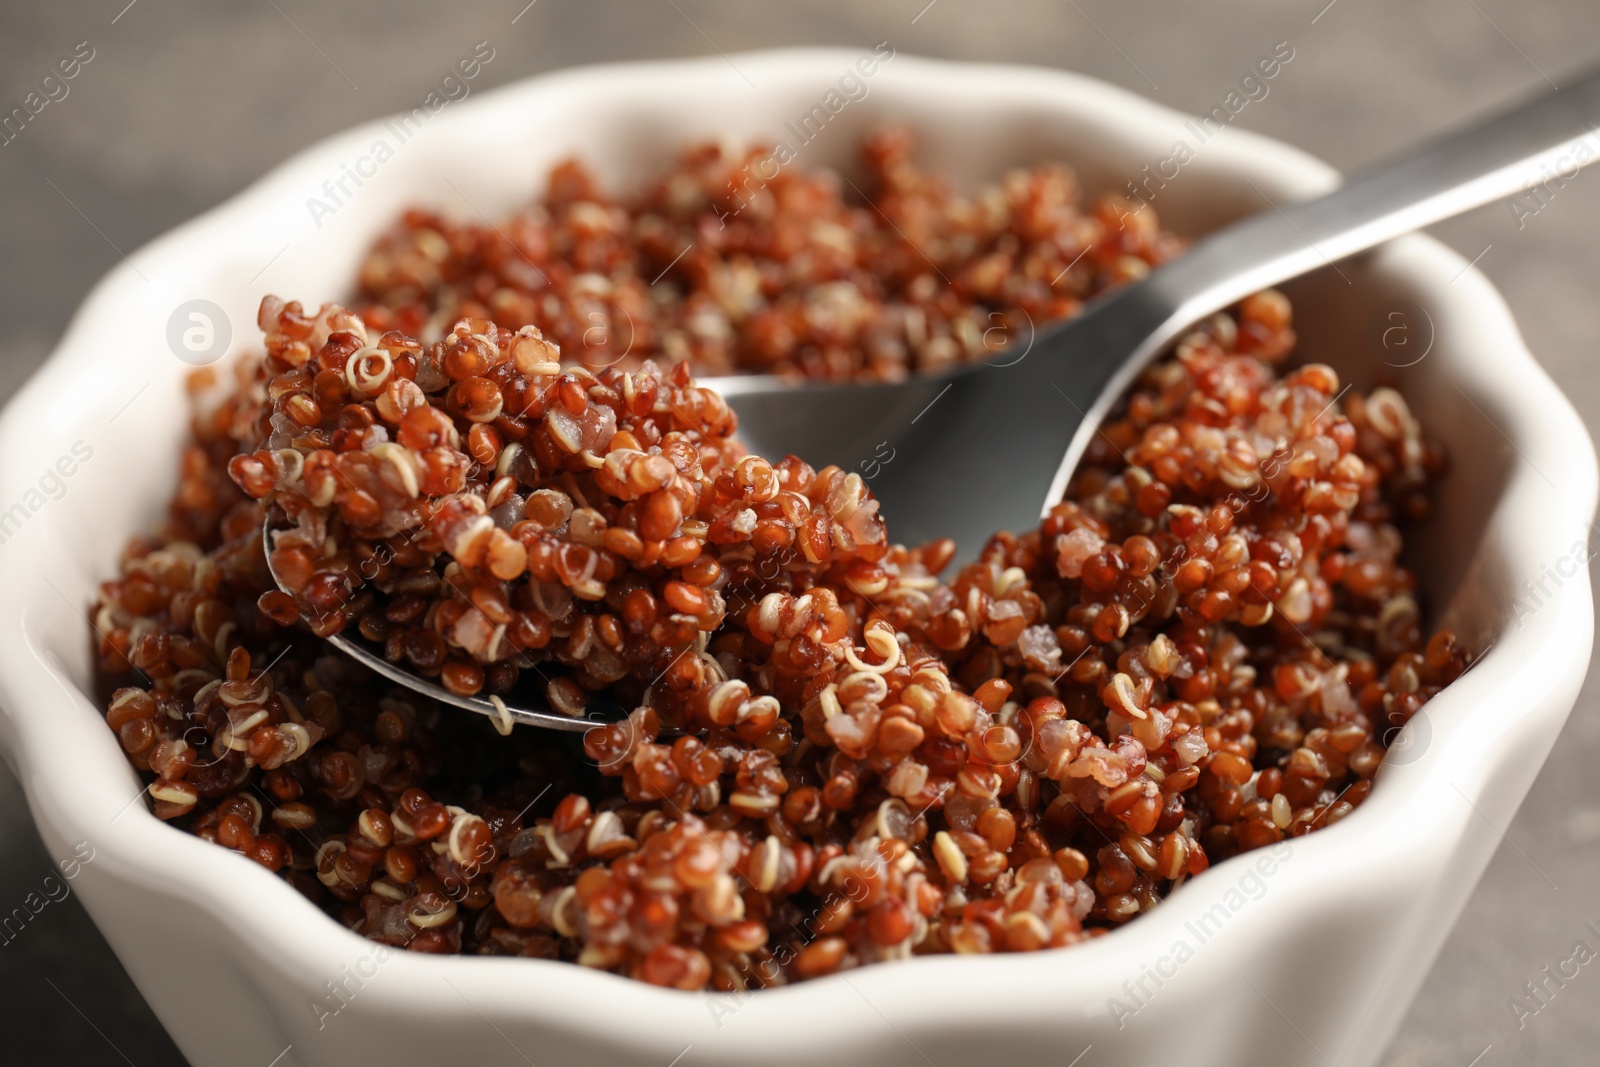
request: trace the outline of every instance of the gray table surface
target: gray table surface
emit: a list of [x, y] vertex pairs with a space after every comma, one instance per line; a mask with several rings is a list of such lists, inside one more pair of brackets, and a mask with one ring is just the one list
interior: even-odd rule
[[[1057, 66], [1096, 75], [1187, 111], [1208, 110], [1275, 41], [1292, 41], [1297, 57], [1236, 123], [1297, 144], [1349, 171], [1555, 79], [1600, 52], [1600, 8], [1591, 0], [1242, 0], [1165, 4], [1144, 0], [790, 0], [782, 4], [697, 0], [623, 4], [614, 0], [317, 3], [313, 0], [0, 2], [0, 111], [9, 112], [77, 42], [90, 41], [95, 58], [0, 157], [0, 398], [8, 397], [47, 354], [89, 285], [134, 248], [236, 192], [290, 153], [349, 124], [399, 110], [473, 43], [487, 38], [497, 51], [478, 88], [573, 64], [801, 44], [861, 45], [888, 39], [903, 53]], [[1545, 966], [1567, 958], [1587, 919], [1600, 919], [1600, 789], [1592, 762], [1600, 752], [1599, 683], [1593, 677], [1532, 790], [1386, 1057], [1386, 1067], [1594, 1064], [1600, 1039], [1600, 979], [1588, 968], [1520, 1028], [1507, 1002]], [[182, 1059], [74, 897], [47, 909], [0, 953], [0, 1061], [21, 1064], [182, 1064]], [[1600, 421], [1600, 381], [1591, 362], [1600, 318], [1592, 287], [1600, 269], [1600, 176], [1585, 176], [1522, 227], [1502, 204], [1436, 229], [1504, 291], [1534, 351], [1593, 427]], [[0, 767], [0, 904], [22, 900], [51, 869], [16, 782]], [[1259, 1040], [1296, 1041], [1288, 1029]]]

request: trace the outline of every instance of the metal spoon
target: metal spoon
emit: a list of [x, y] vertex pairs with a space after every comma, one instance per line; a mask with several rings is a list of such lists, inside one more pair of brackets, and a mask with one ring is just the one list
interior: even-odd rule
[[785, 385], [765, 376], [705, 379], [728, 399], [740, 418], [739, 433], [749, 448], [772, 460], [794, 453], [819, 469], [827, 463], [864, 474], [897, 543], [916, 544], [941, 536], [957, 540], [957, 561], [972, 560], [994, 530], [1030, 530], [1060, 497], [1097, 427], [1141, 370], [1192, 325], [1250, 295], [1491, 201], [1522, 192], [1600, 156], [1600, 72], [1600, 66], [1573, 78], [1571, 84], [1367, 171], [1321, 199], [1266, 210], [1195, 243], [1185, 255], [1091, 305], [1075, 319], [1040, 328], [1030, 347], [1014, 346], [994, 359], [892, 384]]
[[[459, 695], [433, 681], [385, 658], [374, 644], [339, 633], [322, 638], [332, 647], [395, 683], [438, 701], [484, 715], [502, 724], [519, 723], [567, 731], [585, 731], [600, 723], [611, 721], [621, 716], [621, 710], [605, 701], [591, 701], [587, 718], [575, 719], [541, 706], [529, 708], [502, 701], [499, 705], [484, 697]], [[279, 589], [289, 590], [272, 565], [272, 517], [263, 522], [263, 536], [269, 573]]]
[[[818, 467], [832, 463], [851, 471], [875, 459], [869, 484], [897, 541], [912, 544], [943, 535], [956, 539], [960, 558], [972, 558], [993, 530], [1031, 528], [1062, 494], [1094, 431], [1141, 369], [1192, 324], [1248, 296], [1387, 241], [1570, 172], [1600, 156], [1600, 67], [1559, 89], [1357, 176], [1337, 190], [1316, 200], [1266, 211], [1198, 241], [1183, 257], [1098, 301], [1071, 321], [1044, 328], [1023, 351], [898, 383], [791, 385], [763, 375], [706, 379], [736, 408], [745, 444], [770, 459], [796, 454]], [[327, 639], [333, 646], [402, 685], [449, 704], [504, 720], [502, 709], [484, 698], [458, 696], [340, 634]], [[575, 720], [544, 708], [508, 707], [503, 710], [513, 721], [571, 731], [589, 729], [596, 720]]]

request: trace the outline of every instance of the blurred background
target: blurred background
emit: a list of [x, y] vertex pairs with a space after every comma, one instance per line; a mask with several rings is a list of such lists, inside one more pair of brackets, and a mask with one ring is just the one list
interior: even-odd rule
[[[1061, 67], [1102, 78], [1184, 111], [1208, 111], [1276, 41], [1291, 41], [1296, 58], [1235, 121], [1353, 170], [1552, 82], [1600, 55], [1600, 8], [1590, 0], [1237, 0], [1165, 4], [1143, 0], [793, 0], [780, 4], [703, 0], [475, 0], [457, 3], [155, 0], [28, 3], [0, 4], [0, 114], [6, 114], [85, 41], [94, 58], [0, 153], [0, 394], [4, 401], [48, 354], [86, 290], [127, 252], [232, 195], [296, 150], [349, 125], [406, 108], [476, 41], [495, 49], [473, 91], [574, 64], [811, 44], [866, 46], [888, 39], [900, 53]], [[1518, 1020], [1509, 1003], [1543, 969], [1569, 957], [1586, 921], [1600, 917], [1600, 795], [1592, 770], [1600, 751], [1599, 682], [1593, 674], [1571, 719], [1504, 841], [1383, 1062], [1389, 1067], [1593, 1064], [1600, 1041], [1600, 977], [1583, 970], [1536, 1015]], [[0, 950], [0, 1027], [6, 1063], [180, 1065], [184, 1062], [74, 897], [52, 903]], [[1482, 269], [1505, 293], [1533, 350], [1590, 423], [1600, 430], [1600, 377], [1592, 369], [1600, 312], [1592, 287], [1600, 272], [1600, 174], [1585, 174], [1536, 216], [1519, 219], [1502, 203], [1434, 231]], [[34, 832], [20, 787], [0, 766], [0, 912], [25, 899], [55, 867]]]

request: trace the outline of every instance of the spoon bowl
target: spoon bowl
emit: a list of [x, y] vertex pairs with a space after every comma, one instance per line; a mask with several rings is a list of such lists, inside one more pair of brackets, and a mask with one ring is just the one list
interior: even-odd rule
[[[488, 698], [458, 694], [430, 679], [389, 660], [363, 641], [338, 632], [321, 638], [338, 651], [392, 681], [426, 697], [492, 718], [506, 735], [516, 723], [569, 732], [583, 732], [618, 715], [604, 715], [599, 705], [603, 702], [592, 702], [585, 718], [574, 718], [553, 710], [544, 701], [531, 705], [524, 701], [509, 702], [497, 697]], [[265, 554], [268, 570], [275, 584], [287, 591], [286, 585], [271, 562], [273, 553], [269, 550]], [[263, 544], [271, 546], [274, 531], [270, 514], [262, 528]], [[606, 704], [606, 709], [615, 711], [614, 707]]]

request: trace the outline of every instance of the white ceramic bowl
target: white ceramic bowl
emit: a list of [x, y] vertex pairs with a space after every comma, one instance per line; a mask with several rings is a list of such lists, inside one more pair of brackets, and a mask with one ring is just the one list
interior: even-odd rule
[[[178, 1045], [195, 1065], [666, 1064], [826, 1063], [933, 1064], [1370, 1064], [1390, 1037], [1568, 714], [1590, 656], [1592, 614], [1585, 539], [1597, 492], [1593, 448], [1577, 416], [1528, 353], [1503, 302], [1483, 277], [1438, 243], [1418, 236], [1291, 286], [1306, 357], [1331, 362], [1361, 385], [1385, 370], [1452, 450], [1456, 466], [1414, 554], [1431, 612], [1494, 650], [1425, 710], [1365, 805], [1342, 823], [1274, 851], [1234, 858], [1191, 882], [1157, 911], [1090, 945], [1033, 955], [912, 959], [739, 999], [662, 990], [570, 965], [537, 961], [379, 954], [260, 867], [155, 820], [88, 690], [92, 663], [83, 610], [128, 536], [155, 521], [170, 491], [184, 418], [183, 372], [164, 340], [172, 309], [200, 297], [227, 309], [238, 351], [254, 342], [254, 308], [264, 290], [314, 303], [344, 294], [365, 246], [404, 205], [420, 201], [460, 214], [498, 216], [528, 199], [551, 162], [578, 152], [615, 188], [627, 188], [693, 137], [784, 137], [869, 50], [778, 52], [589, 68], [545, 76], [444, 108], [404, 145], [381, 123], [344, 133], [304, 152], [231, 201], [139, 251], [96, 286], [54, 354], [0, 418], [0, 509], [12, 509], [0, 551], [0, 739], [51, 853], [65, 859], [80, 840], [96, 850], [73, 886]], [[925, 163], [972, 183], [1031, 160], [1070, 160], [1091, 192], [1112, 187], [1195, 137], [1178, 114], [1093, 80], [1045, 70], [935, 62], [900, 55], [881, 65], [799, 154], [803, 165], [852, 168], [853, 145], [867, 125], [894, 115], [919, 129]], [[1230, 129], [1203, 145], [1153, 202], [1164, 223], [1191, 235], [1264, 207], [1249, 182], [1274, 199], [1310, 196], [1335, 184], [1335, 172], [1299, 151]], [[307, 207], [346, 166], [374, 174], [330, 215]], [[76, 446], [93, 454], [57, 480], [44, 475]], [[396, 151], [379, 165], [360, 162], [383, 139]]]

